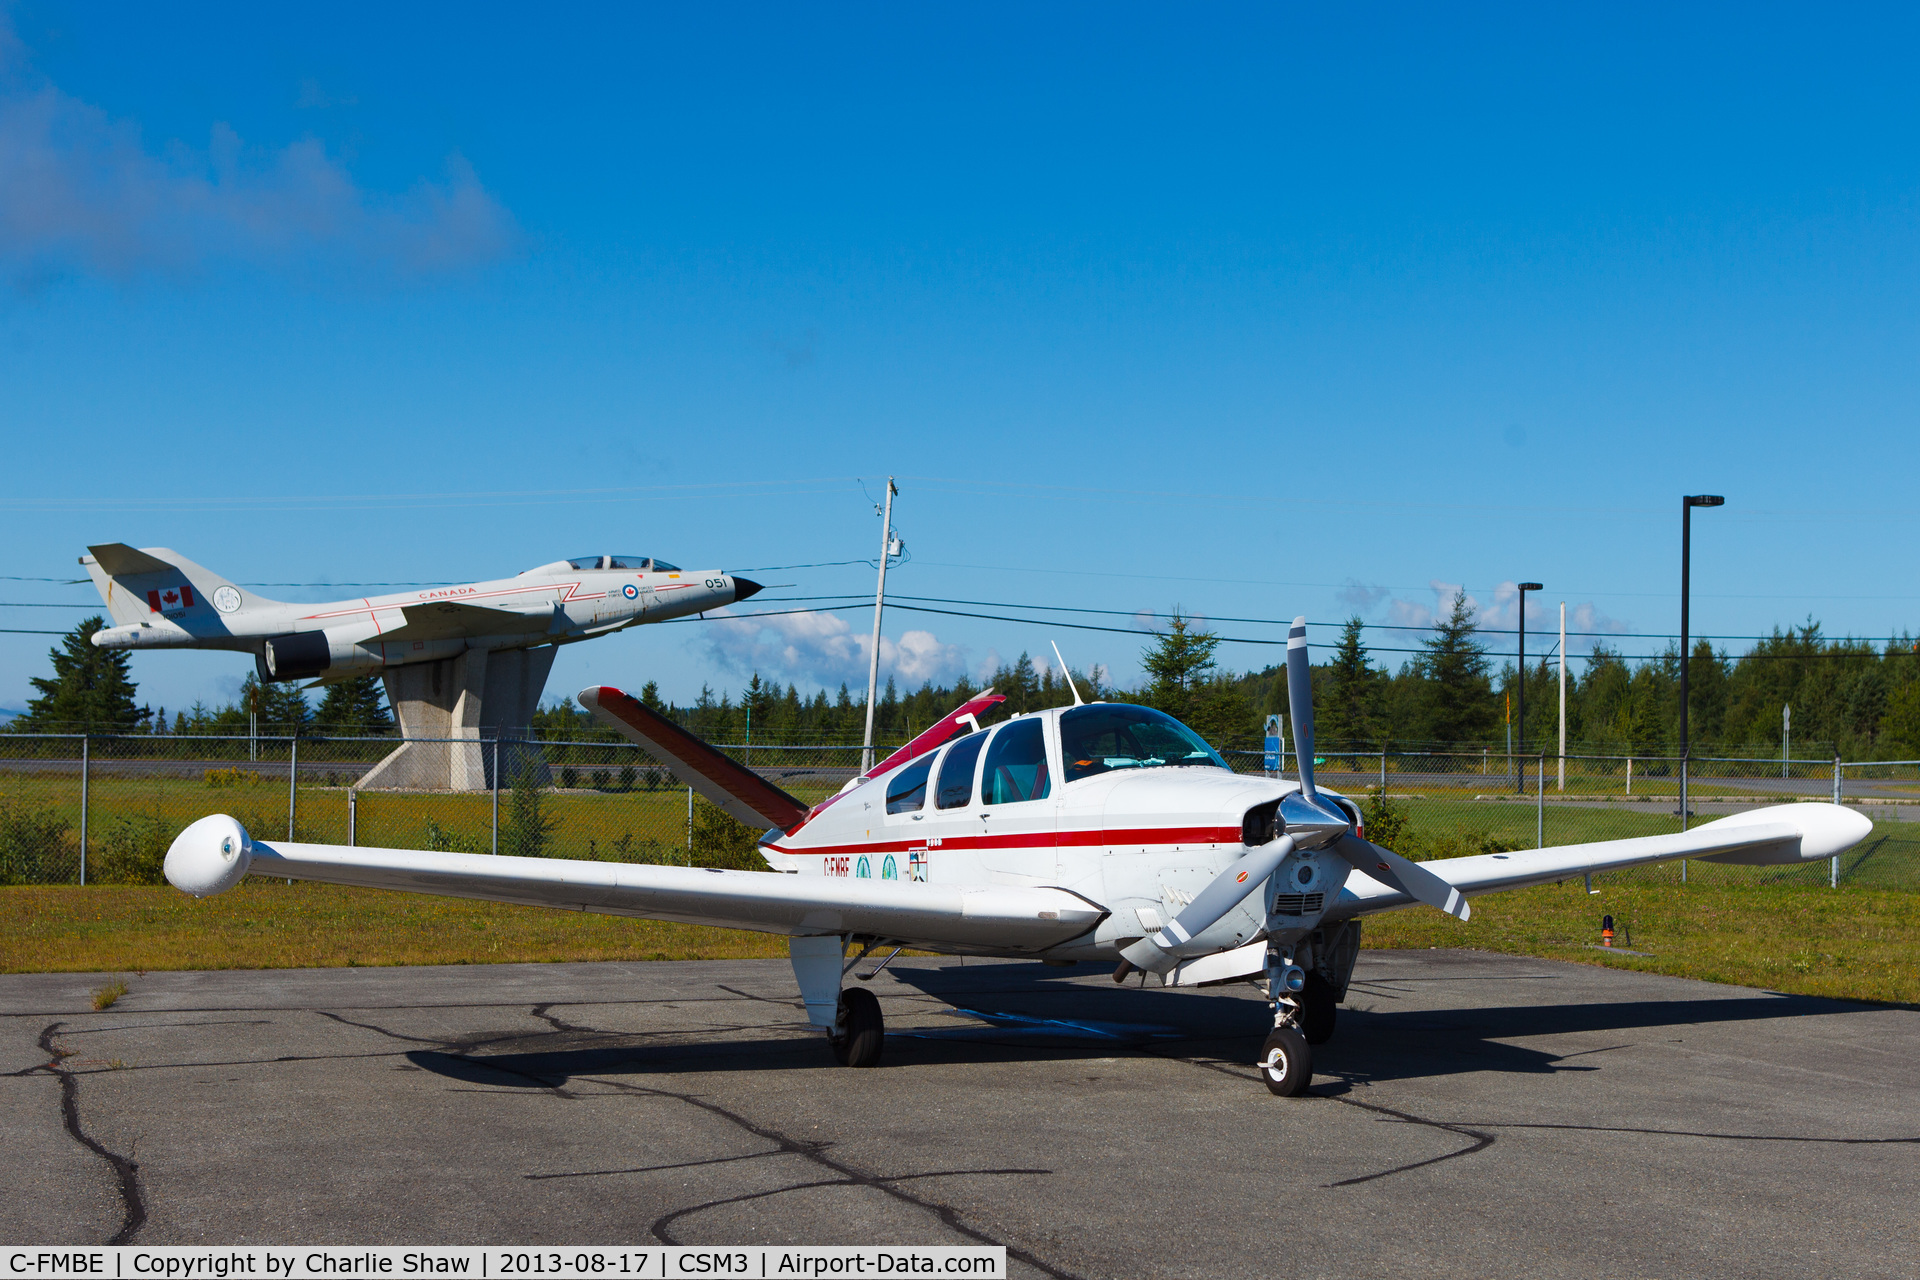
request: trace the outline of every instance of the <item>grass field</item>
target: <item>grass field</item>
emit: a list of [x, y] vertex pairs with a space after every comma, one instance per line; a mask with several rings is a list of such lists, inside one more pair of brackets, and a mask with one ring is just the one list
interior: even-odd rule
[[226, 969], [455, 964], [574, 960], [670, 960], [786, 956], [785, 939], [771, 935], [526, 907], [323, 885], [251, 880], [216, 898], [196, 900], [165, 886], [31, 886], [0, 889], [0, 972], [98, 971], [137, 972], [168, 969]]
[[[1367, 919], [1364, 938], [1370, 947], [1462, 947], [1604, 965], [1801, 994], [1920, 1004], [1920, 896], [1908, 891], [1842, 886], [1727, 887], [1698, 885], [1611, 885], [1590, 898], [1579, 879], [1562, 886], [1544, 886], [1475, 899], [1472, 920], [1463, 924], [1434, 911], [1401, 911]], [[1605, 955], [1597, 949], [1603, 914], [1614, 915], [1621, 949], [1630, 930], [1633, 949], [1651, 956]]]
[[[0, 971], [140, 972], [154, 970], [607, 960], [664, 960], [785, 956], [785, 939], [769, 935], [340, 887], [251, 881], [218, 898], [198, 902], [163, 886], [0, 888]], [[1466, 947], [1630, 968], [1797, 993], [1894, 1002], [1920, 1003], [1920, 894], [1853, 887], [1616, 885], [1592, 897], [1578, 881], [1479, 898], [1466, 925], [1425, 909], [1368, 918], [1366, 944], [1383, 948]], [[1595, 950], [1603, 913], [1615, 915], [1622, 945], [1651, 957], [1609, 956]]]

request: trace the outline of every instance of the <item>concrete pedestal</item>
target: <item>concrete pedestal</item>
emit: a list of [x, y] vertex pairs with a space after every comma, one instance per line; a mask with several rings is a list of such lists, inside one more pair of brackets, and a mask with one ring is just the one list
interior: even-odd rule
[[[358, 789], [482, 791], [492, 788], [493, 738], [521, 731], [531, 720], [557, 652], [553, 645], [538, 648], [493, 651], [471, 650], [455, 658], [399, 666], [382, 673], [385, 689], [403, 737], [430, 741], [406, 741], [365, 775]], [[524, 766], [546, 771], [536, 755], [507, 739], [498, 748], [503, 787]]]

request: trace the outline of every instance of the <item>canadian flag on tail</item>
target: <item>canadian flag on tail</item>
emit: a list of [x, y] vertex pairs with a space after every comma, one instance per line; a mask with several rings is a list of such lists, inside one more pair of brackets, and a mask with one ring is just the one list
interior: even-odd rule
[[182, 583], [181, 586], [150, 590], [146, 593], [150, 609], [156, 613], [166, 614], [180, 611], [193, 606], [194, 598], [191, 586]]

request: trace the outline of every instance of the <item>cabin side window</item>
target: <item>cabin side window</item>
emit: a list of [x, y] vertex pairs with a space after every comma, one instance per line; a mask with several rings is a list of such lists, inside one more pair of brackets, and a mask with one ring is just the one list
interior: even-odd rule
[[982, 782], [983, 804], [998, 805], [1043, 799], [1051, 793], [1042, 721], [1036, 719], [1013, 721], [1001, 728], [987, 753]]
[[890, 814], [917, 812], [924, 807], [927, 784], [935, 753], [931, 752], [902, 769], [888, 782], [886, 790], [886, 812]]
[[977, 732], [953, 744], [941, 763], [936, 790], [936, 804], [939, 809], [951, 809], [965, 807], [972, 799], [974, 770], [987, 734]]

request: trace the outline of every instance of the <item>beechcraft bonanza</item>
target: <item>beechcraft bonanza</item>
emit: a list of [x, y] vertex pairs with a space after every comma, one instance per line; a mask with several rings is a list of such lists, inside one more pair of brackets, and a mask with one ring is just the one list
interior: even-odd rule
[[1272, 1093], [1297, 1096], [1311, 1080], [1311, 1045], [1328, 1040], [1356, 958], [1363, 916], [1423, 904], [1467, 920], [1470, 896], [1682, 857], [1745, 864], [1792, 864], [1831, 857], [1863, 839], [1871, 823], [1838, 805], [1805, 803], [1755, 809], [1676, 834], [1414, 863], [1367, 840], [1356, 804], [1316, 785], [1305, 618], [1290, 628], [1287, 677], [1301, 775], [1297, 783], [1234, 774], [1200, 736], [1156, 709], [1095, 701], [1022, 715], [982, 728], [978, 717], [1004, 698], [982, 694], [821, 804], [807, 806], [613, 687], [584, 689], [579, 700], [736, 818], [768, 827], [759, 848], [777, 874], [259, 841], [223, 814], [200, 819], [178, 837], [164, 862], [168, 880], [195, 897], [221, 893], [249, 873], [789, 934], [792, 965], [809, 1019], [844, 1065], [870, 1067], [881, 1059], [884, 1030], [878, 1001], [863, 987], [843, 988], [849, 948], [912, 947], [943, 954], [1115, 963], [1116, 982], [1137, 971], [1171, 987], [1248, 980], [1264, 986], [1275, 1016], [1257, 1066]]
[[92, 635], [93, 645], [109, 649], [186, 648], [252, 652], [261, 681], [315, 680], [324, 683], [388, 670], [396, 666], [456, 657], [469, 650], [505, 650], [574, 643], [640, 624], [673, 619], [744, 600], [762, 590], [760, 583], [718, 570], [688, 571], [649, 556], [595, 554], [543, 564], [511, 577], [321, 604], [291, 604], [260, 597], [166, 548], [138, 549], [118, 543], [92, 546], [79, 563], [87, 568], [115, 624]]

